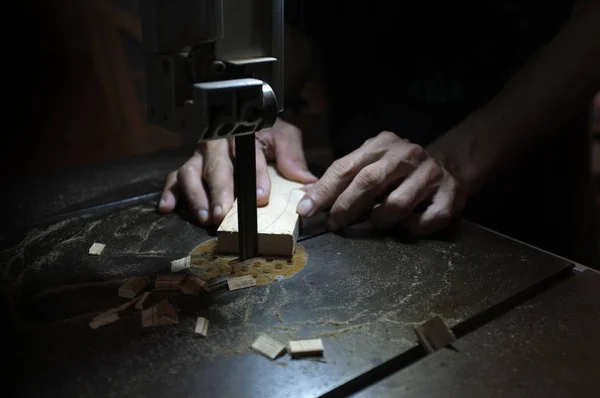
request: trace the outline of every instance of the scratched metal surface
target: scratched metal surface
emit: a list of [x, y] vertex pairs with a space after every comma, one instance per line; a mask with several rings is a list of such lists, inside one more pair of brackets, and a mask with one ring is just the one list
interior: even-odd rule
[[358, 394], [358, 397], [465, 397], [596, 397], [600, 388], [600, 345], [598, 341], [600, 334], [600, 275], [589, 270], [573, 277], [543, 293], [453, 344], [455, 351], [444, 349]]
[[[209, 235], [176, 215], [160, 216], [154, 212], [154, 202], [108, 212], [68, 219], [44, 229], [34, 231], [12, 242], [12, 248], [1, 252], [4, 275], [21, 287], [12, 291], [20, 300], [22, 322], [21, 339], [19, 396], [234, 396], [239, 397], [318, 396], [416, 345], [412, 328], [434, 314], [441, 314], [452, 326], [552, 275], [568, 270], [570, 264], [463, 222], [446, 240], [403, 241], [391, 238], [344, 238], [330, 233], [302, 242], [309, 255], [307, 266], [292, 278], [275, 284], [235, 292], [221, 291], [208, 298], [183, 296], [173, 298], [180, 310], [180, 325], [141, 330], [139, 313], [124, 316], [119, 322], [97, 330], [90, 330], [87, 324], [92, 313], [109, 308], [120, 302], [115, 293], [123, 278], [133, 275], [152, 275], [167, 268], [170, 260], [182, 256]], [[283, 358], [272, 362], [250, 351], [249, 345], [261, 331], [281, 340], [309, 337], [322, 337], [326, 350], [324, 362]], [[192, 335], [196, 315], [211, 320], [207, 339]], [[100, 257], [87, 256], [87, 250], [94, 240], [108, 245]], [[283, 323], [274, 315], [280, 312]]]

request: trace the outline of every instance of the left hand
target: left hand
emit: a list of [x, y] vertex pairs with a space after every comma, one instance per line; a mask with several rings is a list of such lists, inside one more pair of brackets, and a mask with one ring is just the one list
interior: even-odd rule
[[[329, 229], [336, 230], [348, 226], [366, 212], [371, 211], [371, 219], [377, 228], [390, 228], [400, 223], [414, 235], [427, 235], [442, 229], [465, 207], [465, 195], [458, 181], [446, 168], [440, 155], [437, 160], [428, 154], [422, 147], [402, 139], [390, 132], [382, 132], [377, 136], [368, 140], [358, 149], [333, 163], [320, 180], [308, 188], [306, 193], [298, 205], [297, 211], [302, 216], [311, 216], [331, 206], [327, 223]], [[429, 204], [423, 213], [413, 213], [414, 208], [422, 203]]]

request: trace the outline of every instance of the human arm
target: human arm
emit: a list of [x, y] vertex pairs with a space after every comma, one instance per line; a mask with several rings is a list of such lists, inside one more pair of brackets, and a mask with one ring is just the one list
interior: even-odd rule
[[512, 77], [500, 93], [489, 102], [426, 148], [429, 152], [440, 154], [444, 162], [462, 183], [468, 196], [476, 193], [480, 186], [522, 154], [538, 140], [555, 133], [586, 107], [600, 85], [600, 0], [590, 0], [579, 3], [572, 16], [554, 39], [541, 49]]
[[[600, 80], [600, 0], [582, 2], [576, 11], [554, 39], [529, 60], [497, 96], [425, 149], [385, 133], [367, 142], [358, 150], [334, 163], [321, 180], [309, 189], [297, 209], [301, 215], [308, 216], [330, 207], [329, 227], [333, 229], [343, 228], [363, 213], [372, 210], [371, 217], [376, 226], [385, 228], [401, 222], [410, 231], [417, 235], [425, 235], [440, 229], [464, 207], [466, 197], [474, 194], [481, 185], [544, 135], [552, 134], [567, 123], [577, 112], [583, 110], [597, 88]], [[421, 203], [428, 204], [426, 211], [417, 214], [412, 211]]]

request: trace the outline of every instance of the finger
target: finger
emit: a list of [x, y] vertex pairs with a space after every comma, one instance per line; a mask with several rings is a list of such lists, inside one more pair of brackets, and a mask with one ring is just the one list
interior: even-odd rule
[[338, 196], [346, 189], [359, 172], [368, 165], [381, 159], [386, 153], [390, 154], [390, 161], [395, 162], [397, 166], [407, 170], [413, 170], [416, 159], [420, 159], [424, 151], [420, 146], [402, 141], [393, 133], [383, 132], [373, 139], [367, 140], [363, 146], [345, 157], [335, 161], [325, 173], [322, 178], [311, 187], [299, 204], [297, 210], [301, 216], [311, 216], [333, 205]]
[[448, 179], [443, 185], [439, 187], [432, 200], [432, 202], [426, 210], [421, 214], [411, 214], [403, 223], [405, 228], [414, 235], [419, 236], [424, 236], [429, 235], [437, 231], [442, 229], [449, 224], [455, 213], [457, 194], [457, 182], [453, 179]]
[[289, 126], [285, 134], [279, 134], [275, 136], [274, 144], [275, 148], [275, 158], [278, 169], [284, 177], [304, 184], [313, 183], [318, 180], [308, 169], [302, 144], [302, 134], [299, 129], [292, 126]]
[[254, 141], [256, 142], [256, 175], [257, 197], [257, 206], [264, 206], [268, 204], [270, 194], [271, 184], [269, 176], [266, 158], [262, 148], [262, 144], [258, 141]]
[[161, 213], [167, 213], [172, 212], [175, 208], [177, 204], [177, 198], [180, 193], [179, 185], [177, 179], [177, 172], [171, 172], [167, 177], [164, 189], [159, 202], [158, 209]]
[[207, 142], [204, 147], [204, 157], [203, 174], [209, 193], [211, 208], [212, 222], [216, 225], [220, 224], [233, 205], [234, 199], [234, 170], [229, 151], [229, 141], [222, 139]]
[[384, 156], [382, 159], [367, 166], [361, 170], [343, 193], [339, 196], [330, 210], [327, 224], [330, 229], [335, 230], [345, 227], [353, 222], [360, 216], [367, 211], [372, 209], [375, 203], [375, 199], [391, 185], [397, 184], [400, 179], [406, 177], [408, 170], [402, 167], [398, 167], [398, 159]]
[[421, 164], [417, 169], [383, 200], [377, 208], [373, 210], [371, 218], [375, 226], [382, 229], [386, 229], [392, 227], [410, 215], [418, 204], [424, 201], [434, 193], [444, 175], [444, 171], [439, 166], [433, 159], [429, 159]]
[[193, 157], [177, 171], [177, 179], [188, 202], [189, 208], [193, 215], [201, 224], [205, 225], [209, 224], [210, 219], [209, 204], [208, 196], [205, 189], [202, 179], [202, 172], [203, 160], [202, 155], [198, 154]]

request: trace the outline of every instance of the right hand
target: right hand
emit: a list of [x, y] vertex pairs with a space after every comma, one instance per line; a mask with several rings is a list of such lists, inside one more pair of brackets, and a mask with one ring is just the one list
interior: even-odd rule
[[[163, 213], [172, 212], [182, 198], [186, 198], [190, 211], [201, 225], [219, 225], [234, 204], [234, 195], [233, 158], [235, 153], [234, 140], [221, 139], [200, 143], [193, 155], [182, 167], [168, 175], [164, 190], [158, 206], [159, 211]], [[275, 161], [279, 171], [285, 178], [306, 184], [317, 182], [317, 178], [308, 171], [302, 147], [302, 132], [295, 126], [278, 119], [273, 127], [256, 133], [256, 157], [257, 203], [261, 207], [268, 203], [271, 185], [267, 170], [267, 162]]]

